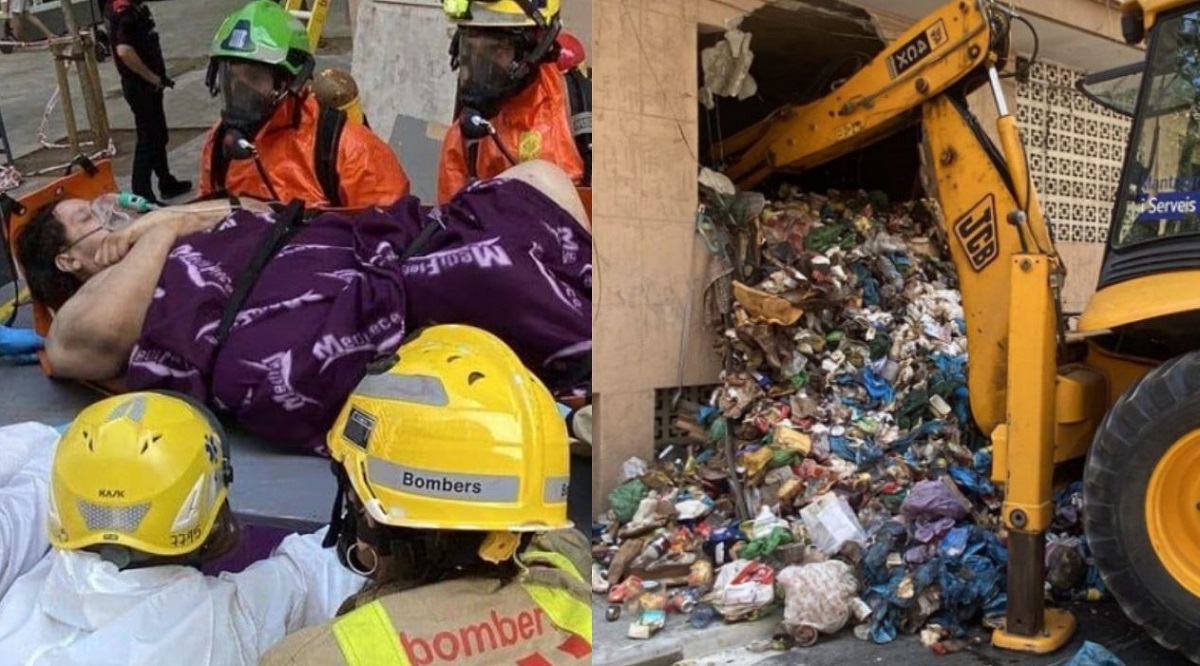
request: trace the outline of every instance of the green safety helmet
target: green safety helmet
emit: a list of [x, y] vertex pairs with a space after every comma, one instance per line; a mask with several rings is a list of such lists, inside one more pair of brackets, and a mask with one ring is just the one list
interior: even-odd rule
[[273, 0], [255, 0], [227, 17], [218, 30], [211, 44], [208, 80], [210, 92], [214, 95], [218, 93], [219, 63], [227, 59], [257, 62], [279, 68], [291, 76], [295, 89], [311, 78], [315, 63], [308, 33], [302, 22]]
[[206, 80], [210, 94], [222, 96], [222, 119], [225, 125], [238, 130], [245, 139], [252, 139], [286, 95], [299, 95], [312, 77], [315, 63], [309, 36], [303, 23], [279, 4], [271, 0], [255, 0], [227, 17], [217, 31], [210, 48], [210, 62]]

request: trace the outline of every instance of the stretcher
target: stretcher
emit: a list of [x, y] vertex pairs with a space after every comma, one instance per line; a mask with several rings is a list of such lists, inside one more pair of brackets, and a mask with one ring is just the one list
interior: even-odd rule
[[[231, 423], [226, 428], [232, 440], [233, 460], [237, 480], [232, 489], [231, 506], [247, 523], [309, 532], [326, 522], [337, 485], [326, 459], [283, 453]], [[97, 399], [98, 386], [76, 382], [46, 381], [54, 373], [42, 352], [39, 370], [32, 366], [0, 368], [0, 425], [32, 420], [55, 425], [70, 421], [79, 410]], [[94, 162], [81, 155], [60, 179], [16, 199], [0, 192], [0, 223], [5, 247], [15, 256], [15, 238], [41, 207], [64, 198], [92, 198], [118, 190], [110, 159]], [[569, 505], [572, 519], [584, 530], [591, 520], [591, 461], [577, 456], [573, 457]], [[48, 333], [54, 313], [44, 304], [35, 301], [20, 310], [16, 325], [31, 327], [44, 336]], [[267, 543], [256, 543], [249, 547], [255, 557], [261, 554]], [[239, 567], [245, 565], [249, 550], [235, 557]]]
[[[94, 162], [82, 154], [67, 167], [64, 176], [41, 188], [15, 199], [4, 193], [0, 193], [0, 227], [10, 263], [19, 276], [21, 270], [16, 261], [16, 239], [25, 226], [40, 209], [49, 204], [68, 198], [93, 199], [103, 194], [116, 192], [118, 188], [110, 159]], [[43, 337], [48, 333], [52, 319], [52, 311], [44, 304], [31, 299], [30, 304], [33, 316], [33, 329]], [[39, 352], [40, 365], [45, 375], [53, 375], [45, 352]]]

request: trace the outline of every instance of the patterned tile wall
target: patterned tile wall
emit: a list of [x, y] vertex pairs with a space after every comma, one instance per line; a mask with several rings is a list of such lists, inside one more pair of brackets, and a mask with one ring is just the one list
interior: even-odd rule
[[1106, 241], [1112, 206], [1123, 160], [1130, 124], [1129, 120], [1090, 101], [1075, 89], [1075, 82], [1083, 73], [1060, 65], [1041, 61], [1032, 66], [1029, 83], [1018, 84], [1017, 103], [1017, 120], [1025, 141], [1033, 178], [1044, 208], [1051, 221], [1051, 232], [1056, 242], [1101, 243]]

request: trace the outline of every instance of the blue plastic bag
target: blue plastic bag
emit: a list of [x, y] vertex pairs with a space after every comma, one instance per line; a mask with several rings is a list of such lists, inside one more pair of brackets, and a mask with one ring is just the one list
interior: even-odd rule
[[1080, 649], [1064, 666], [1125, 666], [1124, 662], [1111, 652], [1099, 644], [1087, 640]]

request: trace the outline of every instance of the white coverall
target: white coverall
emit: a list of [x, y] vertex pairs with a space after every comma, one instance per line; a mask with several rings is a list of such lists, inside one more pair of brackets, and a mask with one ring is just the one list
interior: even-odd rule
[[[59, 435], [56, 430], [46, 425], [31, 422], [0, 427], [0, 599], [4, 598], [14, 581], [37, 564], [49, 549], [46, 530], [49, 490], [49, 472]], [[0, 652], [0, 665], [5, 659]]]
[[0, 604], [0, 666], [38, 665], [55, 666], [128, 666], [176, 664], [183, 666], [255, 666], [263, 653], [289, 633], [330, 620], [343, 600], [360, 590], [365, 581], [340, 565], [333, 550], [319, 547], [326, 528], [314, 535], [288, 535], [270, 558], [255, 563], [242, 572], [210, 577], [191, 567], [167, 565], [121, 571], [90, 552], [53, 550], [14, 584]]

